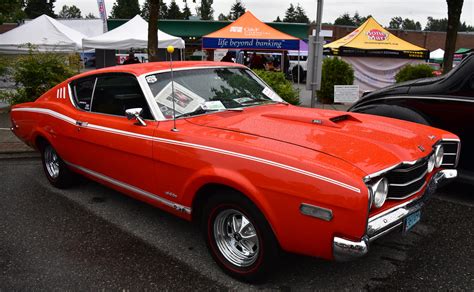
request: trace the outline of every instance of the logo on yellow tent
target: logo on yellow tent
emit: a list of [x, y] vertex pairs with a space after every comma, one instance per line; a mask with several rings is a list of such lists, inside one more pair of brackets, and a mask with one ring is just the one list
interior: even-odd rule
[[377, 29], [372, 29], [366, 33], [368, 38], [368, 40], [383, 41], [387, 40], [389, 35], [389, 34], [384, 32]]

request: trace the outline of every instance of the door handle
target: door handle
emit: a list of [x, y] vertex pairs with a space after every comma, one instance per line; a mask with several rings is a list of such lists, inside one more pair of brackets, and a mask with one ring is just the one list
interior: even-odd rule
[[76, 121], [76, 125], [82, 127], [86, 127], [88, 124], [88, 122]]

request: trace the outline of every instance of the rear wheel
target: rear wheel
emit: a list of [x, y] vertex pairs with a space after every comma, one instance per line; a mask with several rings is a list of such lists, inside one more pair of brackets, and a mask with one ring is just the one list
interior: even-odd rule
[[239, 193], [230, 191], [225, 191], [224, 193], [216, 195], [210, 198], [205, 206], [202, 219], [203, 234], [210, 252], [217, 264], [229, 275], [240, 280], [251, 282], [261, 280], [271, 271], [278, 256], [279, 250], [277, 242], [273, 233], [267, 221], [255, 205]]
[[48, 143], [44, 143], [41, 148], [43, 168], [47, 178], [52, 185], [58, 188], [66, 188], [72, 185], [74, 181], [74, 175], [69, 169], [62, 159], [59, 156], [54, 148]]

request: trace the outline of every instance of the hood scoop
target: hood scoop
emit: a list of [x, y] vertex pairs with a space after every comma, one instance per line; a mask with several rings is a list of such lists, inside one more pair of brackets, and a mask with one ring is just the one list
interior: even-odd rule
[[310, 119], [306, 116], [302, 116], [282, 114], [263, 114], [262, 116], [264, 117], [277, 119], [297, 122], [314, 124], [319, 125], [330, 127], [340, 128], [344, 125], [341, 124], [346, 121], [361, 122], [361, 121], [349, 114], [337, 115], [331, 117], [327, 116], [323, 116], [316, 118]]

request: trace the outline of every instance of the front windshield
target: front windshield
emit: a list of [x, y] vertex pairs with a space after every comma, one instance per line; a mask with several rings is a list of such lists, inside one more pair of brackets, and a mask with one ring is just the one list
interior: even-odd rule
[[[273, 102], [281, 102], [282, 100], [276, 93], [257, 78], [250, 70], [242, 68], [207, 68], [203, 69], [191, 69], [174, 71], [174, 87], [176, 116], [190, 115], [193, 113], [202, 113], [202, 111], [216, 111], [251, 106]], [[166, 72], [146, 76], [146, 80], [153, 94], [154, 98], [165, 118], [169, 119], [173, 117], [171, 87], [171, 72]]]

